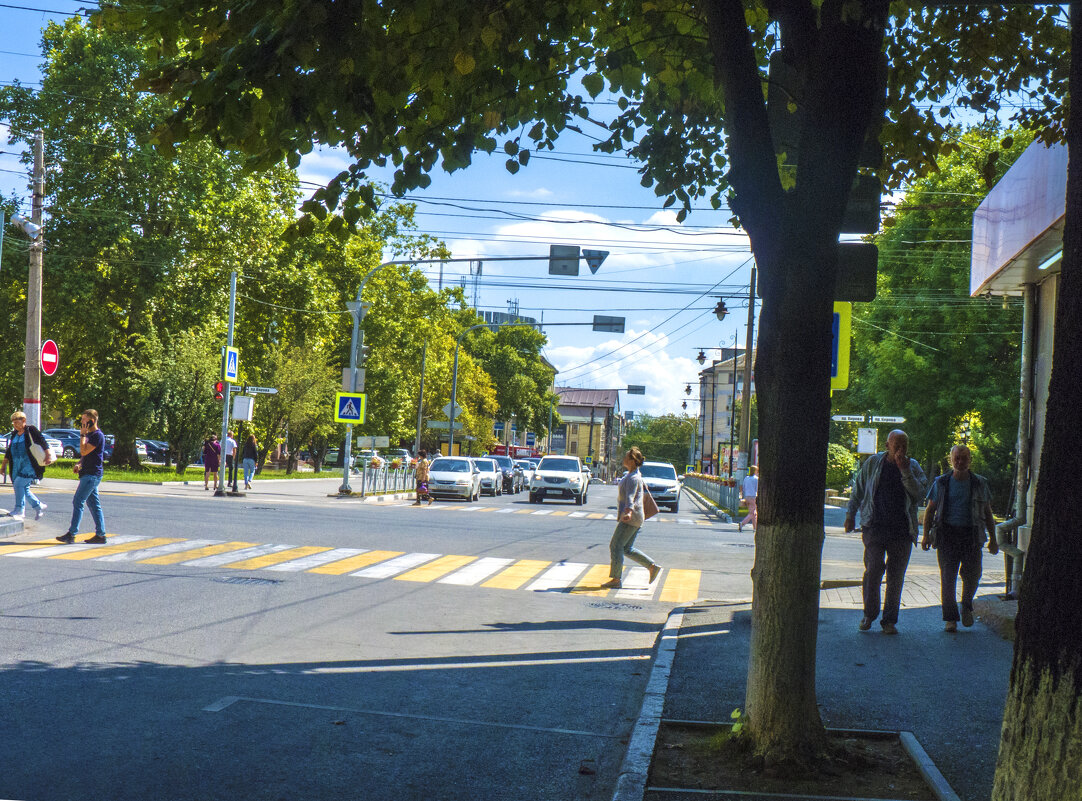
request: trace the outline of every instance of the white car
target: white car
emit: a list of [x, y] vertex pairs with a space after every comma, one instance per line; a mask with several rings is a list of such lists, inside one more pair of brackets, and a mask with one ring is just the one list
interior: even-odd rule
[[475, 502], [480, 497], [480, 472], [468, 457], [440, 457], [435, 459], [431, 462], [428, 486], [430, 495], [434, 497], [456, 497]]
[[480, 492], [484, 494], [490, 494], [494, 496], [503, 495], [503, 476], [499, 464], [492, 458], [474, 458], [473, 461], [479, 470]]
[[516, 460], [515, 463], [516, 467], [520, 468], [522, 472], [522, 483], [523, 487], [528, 489], [534, 473], [535, 467], [534, 463], [526, 460]]
[[54, 460], [57, 459], [62, 458], [64, 449], [63, 443], [58, 439], [52, 437], [44, 436], [45, 440], [53, 456]]
[[673, 512], [678, 512], [681, 485], [675, 468], [672, 464], [656, 462], [644, 462], [640, 468], [640, 474], [647, 489], [651, 494], [659, 507], [666, 506]]
[[538, 464], [530, 480], [529, 489], [529, 502], [538, 504], [548, 498], [572, 499], [579, 505], [586, 503], [589, 483], [589, 473], [583, 473], [583, 467], [578, 457], [570, 456], [544, 456]]

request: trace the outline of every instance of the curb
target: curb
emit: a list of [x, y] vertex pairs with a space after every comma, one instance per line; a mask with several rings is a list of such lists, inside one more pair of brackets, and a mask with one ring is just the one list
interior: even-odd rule
[[629, 740], [627, 752], [622, 763], [612, 801], [642, 801], [663, 711], [680, 630], [686, 605], [672, 610], [658, 638], [657, 652], [644, 693], [642, 707]]
[[0, 538], [6, 538], [21, 535], [24, 531], [24, 523], [21, 521], [0, 518]]
[[723, 522], [732, 523], [732, 519], [727, 512], [723, 510], [694, 490], [684, 487], [683, 489], [696, 505], [703, 511], [714, 515]]

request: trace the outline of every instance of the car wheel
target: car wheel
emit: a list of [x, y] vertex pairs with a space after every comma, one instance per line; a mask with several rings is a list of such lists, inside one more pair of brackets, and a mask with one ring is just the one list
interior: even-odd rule
[[575, 501], [576, 505], [583, 505], [583, 504], [585, 500], [585, 495], [581, 494], [575, 497]]
[[63, 457], [68, 458], [75, 458], [75, 452], [73, 447], [67, 446], [69, 447], [64, 447], [63, 452]]

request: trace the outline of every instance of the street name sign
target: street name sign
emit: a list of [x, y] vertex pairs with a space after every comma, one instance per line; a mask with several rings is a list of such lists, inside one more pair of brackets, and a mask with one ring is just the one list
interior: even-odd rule
[[905, 422], [906, 418], [899, 416], [873, 416], [870, 422], [875, 423], [881, 423], [888, 424], [892, 423], [899, 424]]
[[628, 385], [626, 390], [627, 394], [632, 395], [645, 395], [645, 385]]
[[831, 419], [837, 422], [865, 422], [865, 415], [840, 415], [833, 415]]
[[371, 436], [363, 435], [356, 438], [358, 447], [362, 448], [373, 449], [383, 447], [389, 447], [389, 436]]
[[237, 383], [239, 375], [239, 349], [227, 346], [223, 349], [222, 372], [222, 380], [231, 383]]
[[[450, 425], [449, 421], [428, 421], [427, 425], [430, 429], [439, 430], [449, 430]], [[462, 430], [463, 424], [457, 420], [454, 424], [454, 431]]]
[[365, 422], [366, 396], [362, 393], [340, 393], [335, 394], [335, 421], [354, 424]]
[[46, 376], [51, 376], [55, 374], [58, 368], [59, 360], [59, 354], [58, 347], [54, 341], [50, 339], [42, 343], [40, 357], [40, 365], [43, 372]]
[[242, 394], [278, 394], [278, 389], [270, 387], [245, 386]]

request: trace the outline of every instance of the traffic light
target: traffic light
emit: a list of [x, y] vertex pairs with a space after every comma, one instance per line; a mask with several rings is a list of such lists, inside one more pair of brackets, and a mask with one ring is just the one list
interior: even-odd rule
[[365, 366], [370, 350], [370, 346], [366, 345], [361, 345], [358, 349], [358, 366]]
[[224, 382], [219, 381], [214, 384], [214, 398], [217, 402], [223, 400], [224, 396]]

